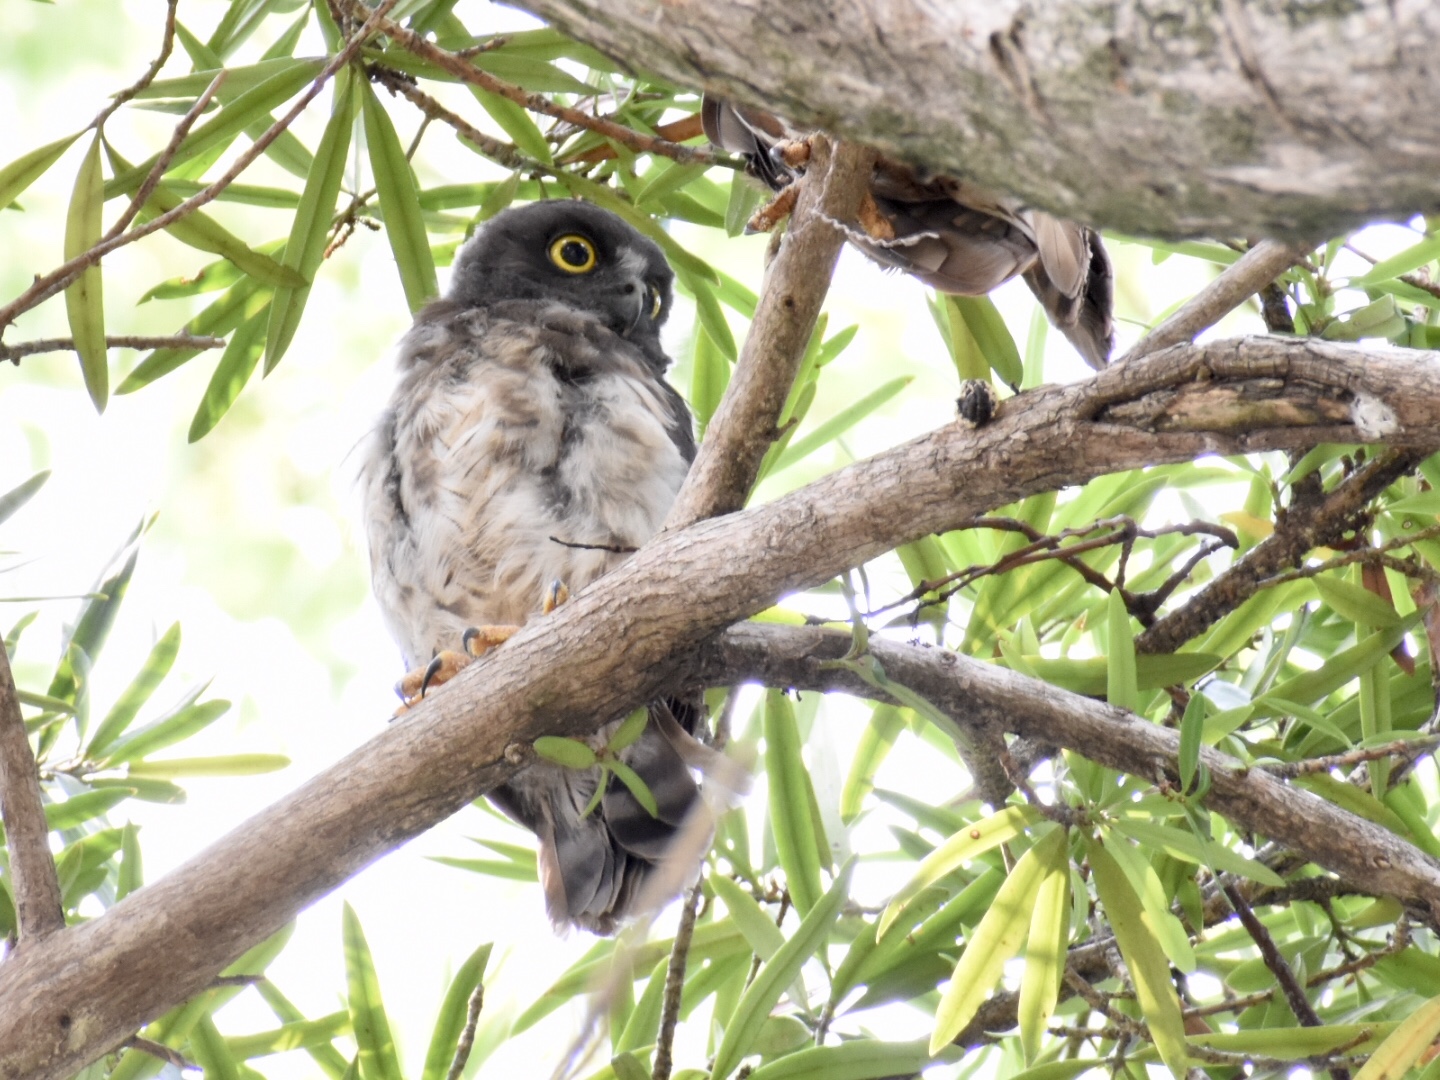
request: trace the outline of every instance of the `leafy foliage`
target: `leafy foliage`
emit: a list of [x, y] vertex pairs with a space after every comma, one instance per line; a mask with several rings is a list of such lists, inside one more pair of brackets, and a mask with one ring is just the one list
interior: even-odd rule
[[[1300, 565], [1270, 566], [1249, 591], [1215, 599], [1211, 587], [1378, 459], [1371, 449], [1325, 445], [1293, 460], [1274, 454], [1140, 470], [998, 509], [971, 529], [920, 539], [866, 568], [862, 603], [845, 582], [788, 600], [767, 619], [850, 621], [856, 634], [855, 671], [895, 701], [866, 704], [841, 785], [826, 767], [855, 708], [809, 695], [729, 689], [724, 710], [765, 774], [765, 793], [719, 820], [679, 1003], [679, 1077], [749, 1075], [753, 1080], [992, 1075], [1056, 1078], [1119, 1069], [1349, 1067], [1370, 1055], [1363, 1080], [1425, 1064], [1439, 1026], [1440, 975], [1434, 919], [1336, 878], [1208, 809], [1203, 746], [1280, 775], [1440, 858], [1440, 782], [1433, 760], [1440, 456], [1393, 473], [1380, 496], [1332, 536], [1312, 537]], [[409, 311], [424, 305], [464, 236], [512, 202], [571, 193], [616, 211], [664, 247], [695, 317], [678, 376], [703, 430], [728, 384], [756, 292], [711, 264], [718, 239], [739, 234], [760, 196], [734, 163], [699, 147], [694, 92], [622, 71], [590, 47], [546, 28], [494, 36], [461, 19], [452, 0], [402, 2], [390, 15], [491, 78], [546, 98], [549, 112], [530, 111], [493, 84], [458, 86], [454, 70], [394, 34], [369, 37], [332, 74], [328, 66], [359, 27], [348, 4], [231, 0], [208, 38], [177, 20], [178, 56], [112, 114], [185, 115], [225, 73], [203, 115], [176, 143], [71, 132], [0, 167], [0, 230], [29, 188], [83, 146], [65, 216], [53, 226], [67, 259], [84, 256], [127, 202], [139, 225], [210, 193], [217, 218], [193, 210], [165, 226], [172, 239], [208, 256], [189, 274], [152, 284], [144, 298], [173, 311], [177, 334], [228, 338], [192, 418], [190, 440], [214, 439], [262, 360], [266, 375], [288, 354], [316, 278], [341, 260], [356, 228], [383, 228]], [[68, 920], [89, 919], [142, 885], [141, 835], [123, 816], [128, 800], [181, 801], [180, 778], [249, 775], [286, 764], [278, 755], [168, 756], [228, 710], [199, 686], [154, 709], [182, 643], [173, 624], [114, 701], [94, 702], [90, 681], [136, 565], [142, 525], [79, 609], [49, 682], [19, 687], [42, 778]], [[1116, 774], [1071, 747], [1026, 758], [1027, 783], [1000, 798], [976, 789], [951, 722], [863, 653], [867, 633], [913, 636], [1180, 729], [1181, 764], [1175, 777]], [[346, 908], [344, 1009], [310, 1019], [271, 982], [217, 986], [154, 1022], [142, 1034], [218, 1076], [260, 1077], [266, 1055], [301, 1051], [328, 1077], [407, 1076], [363, 929]], [[472, 1076], [490, 1050], [592, 992], [608, 1001], [608, 1057], [593, 1080], [651, 1075], [673, 940], [601, 940], [513, 1020], [501, 1011], [473, 1025], [491, 946], [475, 950], [451, 979], [419, 1076], [446, 1077], [463, 1045]], [[1440, 243], [1430, 232], [1356, 276], [1344, 269], [1345, 237], [1332, 239], [1276, 282], [1295, 334], [1440, 348], [1440, 304], [1432, 282]], [[761, 472], [768, 492], [792, 487], [847, 459], [869, 424], [917, 402], [911, 374], [841, 375], [858, 328], [820, 321]], [[1044, 381], [1046, 322], [1033, 319], [1022, 344], [990, 298], [934, 297], [930, 311], [957, 374], [1020, 389]], [[103, 410], [112, 383], [103, 282], [111, 264], [97, 261], [59, 286], [88, 395]], [[1123, 270], [1173, 261], [1221, 267], [1238, 258], [1239, 245], [1110, 239]], [[204, 349], [179, 335], [122, 373], [114, 393], [132, 394], [195, 361]], [[536, 880], [530, 848], [480, 838], [488, 857], [439, 860], [491, 879]], [[247, 991], [263, 999], [279, 1026], [247, 1035], [225, 1035], [216, 1011]], [[127, 1079], [157, 1074], [162, 1062], [135, 1045], [86, 1073]], [[594, 765], [597, 751], [577, 740], [547, 739], [536, 750], [562, 765]], [[284, 118], [318, 79], [315, 136], [307, 142]], [[284, 946], [284, 932], [235, 963], [230, 973], [258, 977]], [[256, 181], [216, 182], [270, 131]], [[452, 135], [477, 156], [461, 182], [442, 172]], [[1156, 629], [1177, 611], [1206, 612], [1192, 633], [1170, 642]], [[0, 498], [1, 522], [40, 488], [42, 473]], [[0, 933], [17, 930], [7, 863], [0, 879]], [[243, 205], [255, 214], [243, 235], [226, 230], [217, 215]], [[564, 115], [565, 108], [630, 130], [625, 140]], [[1229, 891], [1237, 888], [1264, 933], [1237, 921]], [[4, 641], [13, 655], [32, 616], [23, 616]], [[602, 758], [641, 798], [644, 783]]]

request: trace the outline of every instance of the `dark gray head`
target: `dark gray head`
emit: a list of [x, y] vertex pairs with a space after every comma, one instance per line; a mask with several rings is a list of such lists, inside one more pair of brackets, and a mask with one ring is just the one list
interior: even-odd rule
[[615, 332], [641, 346], [647, 352], [659, 352], [659, 330], [668, 315], [672, 297], [673, 274], [659, 247], [616, 215], [591, 204], [568, 200], [550, 200], [507, 209], [486, 223], [460, 251], [455, 261], [448, 299], [467, 306], [483, 306], [509, 299], [553, 299], [600, 317]]

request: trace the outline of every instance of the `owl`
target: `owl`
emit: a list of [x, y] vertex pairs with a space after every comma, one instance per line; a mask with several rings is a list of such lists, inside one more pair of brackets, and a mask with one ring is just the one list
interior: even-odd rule
[[[485, 224], [457, 255], [448, 294], [421, 311], [398, 347], [398, 384], [364, 454], [361, 480], [374, 594], [408, 668], [444, 678], [464, 662], [462, 640], [472, 652], [498, 643], [561, 596], [600, 577], [658, 531], [696, 453], [689, 408], [662, 376], [670, 362], [659, 339], [672, 299], [672, 273], [659, 248], [612, 213], [577, 201], [548, 201], [506, 210]], [[659, 809], [654, 816], [614, 776], [591, 808], [602, 774], [538, 761], [489, 794], [491, 801], [538, 836], [540, 876], [551, 920], [605, 934], [633, 910], [642, 887], [697, 800], [697, 783], [685, 761], [686, 742], [703, 733], [701, 710], [679, 700], [654, 703], [645, 731], [618, 756], [646, 783]], [[595, 739], [599, 748], [618, 726], [614, 720]], [[424, 682], [411, 674], [407, 693], [416, 694]]]
[[[881, 156], [875, 164], [869, 200], [862, 209], [863, 232], [850, 233], [851, 241], [879, 264], [905, 271], [941, 292], [980, 296], [1020, 274], [1053, 322], [1094, 369], [1104, 367], [1113, 348], [1113, 269], [1099, 235], [1087, 227], [1053, 217], [960, 180], [941, 176], [925, 178], [905, 164]], [[802, 172], [805, 149], [802, 132], [794, 131], [773, 114], [724, 102], [707, 95], [702, 102], [702, 123], [710, 142], [746, 157], [751, 172], [778, 193]]]

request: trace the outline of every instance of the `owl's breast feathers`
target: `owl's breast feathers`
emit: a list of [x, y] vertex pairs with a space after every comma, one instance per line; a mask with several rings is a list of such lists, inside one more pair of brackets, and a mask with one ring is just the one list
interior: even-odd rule
[[410, 665], [421, 665], [440, 647], [453, 647], [466, 627], [490, 623], [522, 624], [537, 609], [546, 583], [559, 578], [573, 590], [585, 586], [624, 557], [604, 548], [636, 548], [658, 530], [695, 453], [688, 409], [641, 351], [591, 315], [552, 300], [509, 300], [478, 308], [440, 300], [424, 311], [399, 346], [400, 382], [370, 446], [363, 470], [372, 572], [378, 599]]

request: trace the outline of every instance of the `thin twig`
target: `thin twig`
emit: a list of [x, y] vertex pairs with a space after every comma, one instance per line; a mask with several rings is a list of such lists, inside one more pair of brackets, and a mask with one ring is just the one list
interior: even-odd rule
[[102, 242], [111, 240], [121, 235], [146, 204], [168, 168], [194, 123], [207, 107], [229, 73], [222, 68], [177, 124], [167, 145], [157, 157], [153, 166], [125, 209], [112, 227], [102, 238]]
[[104, 124], [113, 113], [135, 97], [152, 83], [172, 53], [176, 29], [176, 16], [178, 0], [168, 0], [166, 17], [161, 50], [157, 58], [134, 84], [116, 94], [113, 99], [91, 122], [87, 129], [102, 130]]
[[673, 1042], [683, 994], [688, 955], [702, 896], [702, 883], [697, 881], [689, 893], [682, 907], [666, 974], [659, 1031], [651, 1080], [669, 1080], [673, 1063]]
[[1123, 358], [1128, 360], [1145, 356], [1172, 345], [1192, 340], [1301, 259], [1307, 249], [1271, 238], [1258, 243], [1170, 316], [1142, 337]]
[[383, 67], [373, 66], [369, 70], [374, 78], [393, 92], [401, 95], [421, 110], [428, 120], [437, 120], [448, 125], [486, 157], [513, 171], [535, 171], [553, 175], [553, 170], [524, 156], [516, 147], [484, 133], [419, 89], [408, 79]]
[[[612, 139], [638, 153], [658, 154], [683, 163], [725, 164], [730, 160], [706, 147], [690, 147], [638, 132], [608, 120], [591, 116], [580, 110], [560, 105], [539, 94], [529, 93], [520, 87], [495, 77], [454, 54], [433, 44], [418, 34], [382, 16], [377, 24], [384, 33], [405, 50], [436, 65], [462, 81], [503, 97], [530, 111], [549, 116]], [[356, 18], [374, 19], [374, 13], [359, 0], [347, 0], [349, 8]]]
[[[0, 333], [19, 315], [66, 288], [79, 274], [113, 251], [173, 224], [216, 198], [270, 146], [298, 117], [339, 69], [353, 58], [374, 27], [368, 22], [326, 66], [289, 112], [259, 136], [218, 180], [169, 211], [122, 235], [103, 241], [35, 281], [24, 293], [0, 309]], [[374, 17], [378, 19], [398, 1], [383, 0]]]
[[1440, 744], [1440, 735], [1396, 740], [1380, 746], [1352, 750], [1345, 753], [1308, 759], [1290, 763], [1268, 763], [1257, 767], [1263, 768], [1272, 775], [1289, 779], [1353, 767], [1358, 764], [1398, 756], [1412, 757], [1421, 755]]
[[446, 1080], [460, 1080], [471, 1053], [484, 999], [484, 983], [478, 983], [468, 999], [466, 1021], [458, 1040], [456, 1050]]
[[10, 881], [19, 929], [19, 948], [65, 928], [65, 920], [56, 865], [48, 843], [49, 826], [46, 821], [38, 772], [20, 708], [19, 700], [4, 643], [0, 641], [0, 816], [4, 825], [10, 859]]
[[[225, 348], [226, 342], [220, 337], [179, 334], [168, 336], [137, 336], [129, 335], [107, 336], [105, 340], [106, 348], [126, 348], [140, 350], [163, 348], [190, 348], [203, 350]], [[0, 362], [9, 361], [17, 364], [24, 357], [51, 352], [72, 351], [76, 348], [73, 338], [50, 338], [17, 343], [11, 346], [0, 344]]]

